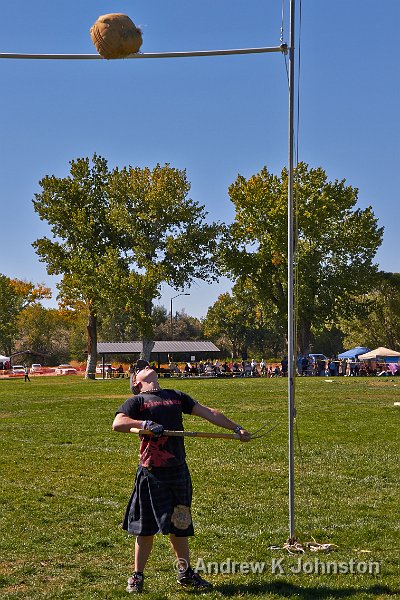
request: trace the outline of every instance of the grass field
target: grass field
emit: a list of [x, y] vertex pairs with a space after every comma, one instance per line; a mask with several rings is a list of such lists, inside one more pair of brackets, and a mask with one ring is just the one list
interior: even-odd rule
[[[400, 598], [399, 453], [400, 408], [393, 403], [400, 400], [400, 378], [336, 378], [330, 383], [321, 378], [303, 378], [296, 381], [297, 425], [300, 443], [296, 448], [296, 529], [299, 540], [336, 544], [334, 552], [292, 556], [280, 548], [288, 536], [287, 425], [287, 380], [184, 380], [172, 383], [204, 404], [218, 408], [253, 431], [265, 423], [280, 425], [268, 436], [245, 445], [235, 441], [190, 439], [185, 443], [195, 488], [193, 511], [196, 535], [191, 542], [193, 564], [205, 567], [208, 562], [223, 564], [210, 566], [214, 588], [207, 598], [387, 599]], [[133, 540], [120, 529], [120, 522], [130, 493], [137, 462], [137, 437], [110, 431], [115, 410], [129, 394], [127, 380], [85, 381], [78, 377], [32, 378], [31, 384], [18, 380], [0, 381], [1, 496], [0, 501], [0, 597], [6, 599], [113, 599], [126, 597], [125, 586], [132, 569]], [[177, 588], [168, 539], [158, 535], [146, 572], [147, 599], [170, 599], [197, 595]], [[213, 426], [187, 416], [185, 429], [216, 430]], [[241, 567], [233, 567], [232, 562], [249, 564]]]

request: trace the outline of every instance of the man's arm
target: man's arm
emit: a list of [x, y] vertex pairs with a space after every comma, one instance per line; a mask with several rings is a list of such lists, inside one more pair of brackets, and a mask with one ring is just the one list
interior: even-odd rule
[[136, 420], [129, 417], [123, 413], [118, 413], [115, 417], [112, 426], [113, 430], [118, 432], [129, 433], [131, 428], [135, 428], [142, 429], [143, 427], [143, 420]]
[[[200, 417], [216, 425], [229, 430], [233, 431], [239, 426], [227, 417], [221, 412], [215, 409], [207, 407], [198, 403], [196, 403], [192, 410], [192, 414]], [[241, 428], [239, 432], [241, 441], [250, 441], [250, 434], [245, 428]]]

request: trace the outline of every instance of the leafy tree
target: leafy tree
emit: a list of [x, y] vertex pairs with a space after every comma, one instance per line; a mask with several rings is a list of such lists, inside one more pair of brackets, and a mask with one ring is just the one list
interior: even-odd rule
[[345, 335], [340, 327], [335, 325], [327, 327], [319, 328], [312, 328], [313, 345], [310, 350], [324, 354], [329, 357], [332, 357], [338, 354], [344, 350], [343, 342]]
[[33, 245], [50, 274], [62, 274], [62, 279], [58, 287], [64, 306], [86, 311], [88, 339], [87, 377], [94, 378], [97, 359], [98, 316], [106, 323], [107, 315], [122, 313], [135, 316], [135, 325], [143, 339], [145, 355], [149, 356], [153, 344], [152, 301], [159, 296], [160, 285], [165, 282], [179, 289], [188, 284], [196, 277], [203, 279], [213, 278], [215, 270], [209, 259], [216, 247], [216, 237], [220, 228], [217, 224], [204, 224], [205, 214], [204, 207], [186, 197], [190, 189], [185, 172], [170, 167], [157, 165], [154, 170], [129, 167], [109, 172], [106, 160], [94, 154], [91, 164], [87, 157], [70, 162], [70, 175], [65, 178], [46, 176], [40, 183], [43, 192], [35, 196], [34, 206], [40, 217], [51, 225], [53, 239], [44, 238], [36, 240]]
[[39, 182], [43, 192], [35, 195], [34, 208], [42, 220], [46, 220], [50, 224], [53, 237], [52, 241], [47, 237], [36, 240], [33, 245], [41, 260], [47, 263], [48, 274], [62, 275], [62, 279], [58, 287], [64, 306], [75, 307], [84, 305], [87, 316], [88, 348], [87, 369], [87, 377], [94, 378], [97, 358], [97, 319], [99, 308], [105, 303], [112, 293], [118, 292], [118, 278], [129, 275], [119, 255], [119, 238], [109, 220], [110, 205], [107, 194], [109, 174], [106, 160], [94, 154], [91, 166], [89, 159], [79, 159], [70, 162], [70, 175], [65, 178], [47, 176]]
[[195, 317], [189, 315], [184, 310], [177, 312], [173, 320], [173, 339], [180, 340], [190, 340], [194, 341], [202, 339], [202, 333], [203, 329], [201, 320]]
[[[152, 316], [155, 330], [157, 333], [158, 329], [164, 327], [168, 322], [168, 313], [167, 309], [163, 306], [158, 305], [153, 306]], [[156, 337], [159, 334], [155, 333]], [[161, 339], [159, 336], [157, 339]]]
[[18, 329], [18, 337], [16, 341], [16, 350], [22, 351], [27, 350], [31, 355], [36, 356], [38, 361], [44, 364], [57, 364], [69, 360], [70, 353], [69, 348], [70, 334], [68, 321], [62, 311], [55, 309], [47, 309], [38, 303], [27, 307], [19, 313], [17, 321]]
[[242, 352], [247, 350], [246, 337], [250, 326], [251, 314], [247, 307], [240, 306], [233, 296], [228, 292], [220, 295], [214, 305], [208, 309], [203, 325], [205, 335], [216, 343], [231, 351], [233, 355], [237, 357]]
[[213, 340], [216, 344], [237, 357], [248, 354], [250, 351], [258, 356], [277, 355], [283, 351], [284, 341], [284, 332], [275, 319], [274, 307], [270, 305], [267, 311], [266, 304], [262, 307], [250, 289], [235, 285], [233, 289], [233, 294], [227, 293], [222, 294], [208, 311], [203, 323], [204, 334]]
[[[202, 324], [199, 318], [190, 316], [183, 310], [176, 313], [173, 319], [173, 340], [202, 340]], [[171, 320], [164, 307], [156, 307], [163, 309], [166, 318], [155, 327], [154, 332], [155, 339], [160, 340], [171, 340]]]
[[87, 361], [87, 332], [86, 328], [87, 318], [87, 311], [77, 308], [74, 310], [61, 309], [68, 324], [69, 338], [69, 360], [74, 360], [81, 363]]
[[157, 165], [152, 171], [148, 168], [130, 167], [114, 171], [110, 177], [109, 192], [112, 203], [111, 219], [126, 247], [130, 249], [128, 256], [131, 269], [128, 284], [131, 290], [136, 290], [136, 294], [127, 294], [126, 309], [135, 311], [135, 322], [143, 337], [144, 356], [148, 359], [154, 342], [153, 300], [159, 297], [159, 290], [162, 283], [167, 283], [176, 290], [182, 290], [196, 279], [209, 280], [215, 279], [217, 270], [213, 260], [221, 227], [218, 223], [205, 223], [207, 214], [203, 206], [188, 197], [190, 186], [184, 170], [177, 170], [167, 164], [163, 166]]
[[113, 311], [108, 310], [104, 313], [100, 310], [99, 317], [99, 335], [103, 341], [107, 340], [119, 342], [135, 340], [140, 338], [140, 333], [135, 322], [135, 315], [120, 307]]
[[0, 273], [0, 347], [4, 353], [9, 356], [12, 352], [13, 344], [18, 331], [18, 316], [26, 307], [37, 304], [40, 300], [51, 297], [51, 293], [50, 289], [41, 284], [37, 284], [17, 279], [11, 279]]
[[345, 335], [344, 341], [345, 347], [364, 346], [372, 348], [383, 346], [396, 350], [400, 350], [400, 324], [399, 320], [400, 308], [400, 273], [379, 272], [374, 285], [360, 300], [365, 306], [364, 313], [353, 319], [342, 319], [340, 325]]
[[[304, 163], [299, 163], [295, 171], [295, 191], [297, 226], [296, 263], [296, 288], [298, 335], [300, 352], [308, 351], [312, 338], [312, 327], [320, 328], [334, 325], [341, 315], [351, 316], [358, 314], [361, 307], [358, 297], [368, 290], [377, 269], [373, 259], [382, 239], [383, 229], [378, 227], [371, 206], [363, 210], [356, 208], [358, 189], [345, 185], [345, 180], [329, 182], [323, 168], [310, 168]], [[280, 176], [272, 175], [265, 166], [260, 172], [247, 180], [241, 176], [230, 186], [229, 193], [236, 210], [235, 220], [227, 232], [221, 247], [221, 262], [226, 273], [252, 290], [261, 305], [272, 303], [276, 309], [282, 327], [287, 319], [287, 191], [288, 173], [284, 168]]]

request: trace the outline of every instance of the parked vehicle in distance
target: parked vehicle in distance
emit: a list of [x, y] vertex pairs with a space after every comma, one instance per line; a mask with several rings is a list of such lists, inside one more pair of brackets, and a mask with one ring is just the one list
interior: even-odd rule
[[25, 367], [22, 365], [14, 365], [12, 368], [12, 374], [19, 375], [24, 375], [25, 373]]
[[319, 360], [323, 361], [327, 361], [329, 359], [323, 354], [319, 354], [311, 353], [308, 355], [312, 363], [313, 364]]
[[77, 369], [72, 366], [68, 364], [62, 364], [57, 367], [56, 366], [55, 373], [57, 375], [73, 375], [77, 374]]
[[30, 373], [33, 374], [40, 374], [44, 372], [43, 368], [41, 364], [37, 364], [33, 363], [30, 369]]

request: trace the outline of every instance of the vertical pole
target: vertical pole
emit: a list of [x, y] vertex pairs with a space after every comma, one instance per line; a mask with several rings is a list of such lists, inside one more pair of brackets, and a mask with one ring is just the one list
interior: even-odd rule
[[288, 172], [288, 428], [289, 446], [288, 450], [289, 460], [289, 540], [293, 542], [295, 533], [294, 502], [294, 425], [295, 409], [294, 400], [295, 392], [294, 388], [295, 366], [295, 334], [294, 293], [294, 238], [293, 195], [294, 179], [293, 175], [294, 167], [294, 56], [295, 30], [295, 0], [290, 0], [290, 30], [289, 53], [289, 133]]
[[173, 317], [172, 313], [173, 307], [173, 298], [171, 298], [170, 303], [170, 330], [171, 340], [173, 340]]

